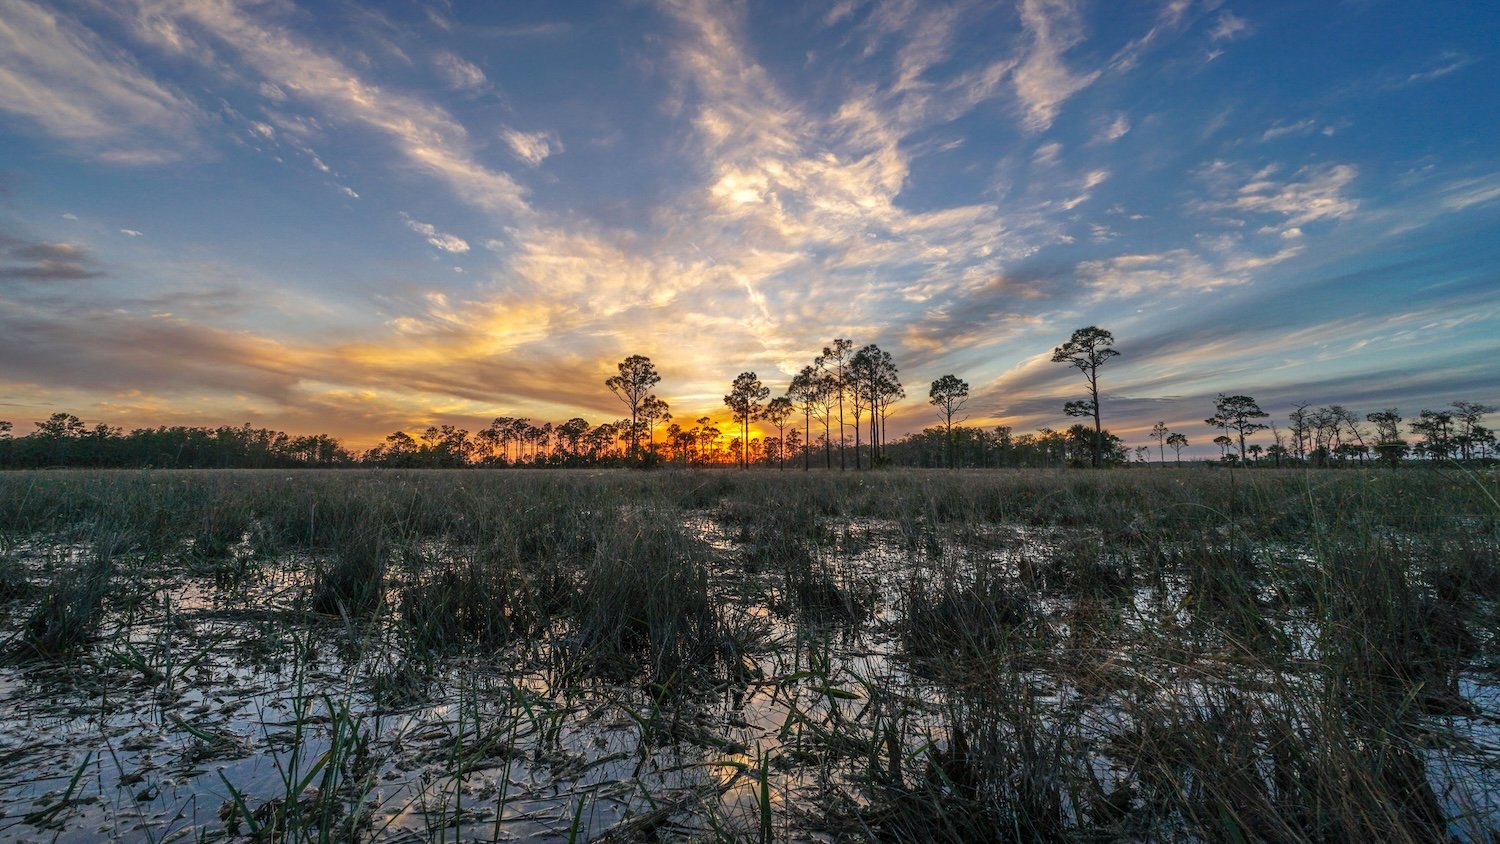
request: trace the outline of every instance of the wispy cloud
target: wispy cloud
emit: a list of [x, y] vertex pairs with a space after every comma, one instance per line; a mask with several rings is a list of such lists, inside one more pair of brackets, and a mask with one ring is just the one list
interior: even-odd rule
[[1057, 164], [1063, 147], [1062, 143], [1055, 141], [1049, 141], [1038, 146], [1031, 157], [1034, 164], [1040, 166], [1051, 166]]
[[28, 118], [44, 132], [90, 151], [94, 156], [113, 163], [150, 165], [175, 161], [198, 146], [198, 109], [189, 99], [152, 78], [126, 55], [55, 9], [26, 0], [4, 0], [0, 5], [0, 53], [6, 57], [0, 67], [0, 109]]
[[106, 274], [95, 267], [95, 262], [87, 250], [80, 246], [68, 243], [33, 241], [0, 235], [0, 281], [42, 282], [53, 281], [73, 281], [97, 278]]
[[1113, 143], [1128, 134], [1131, 128], [1130, 120], [1123, 112], [1117, 114], [1110, 120], [1102, 125], [1094, 137], [1094, 143]]
[[1500, 174], [1492, 173], [1484, 176], [1458, 180], [1445, 185], [1442, 191], [1442, 206], [1452, 211], [1460, 211], [1470, 207], [1487, 203], [1500, 199]]
[[1099, 75], [1097, 70], [1081, 74], [1072, 72], [1067, 66], [1064, 57], [1068, 50], [1083, 40], [1083, 28], [1079, 9], [1074, 0], [1023, 0], [1021, 11], [1022, 23], [1031, 38], [1031, 49], [1013, 73], [1015, 91], [1025, 110], [1024, 125], [1035, 132], [1048, 128], [1066, 100], [1095, 81]]
[[451, 88], [462, 91], [477, 91], [487, 88], [489, 83], [483, 71], [476, 65], [448, 51], [442, 51], [433, 56], [433, 65]]
[[403, 213], [402, 217], [407, 227], [413, 231], [423, 236], [430, 245], [444, 252], [462, 254], [470, 251], [470, 245], [463, 239], [454, 235], [438, 231], [433, 225], [415, 220]]
[[1225, 273], [1198, 255], [1186, 249], [1174, 249], [1166, 252], [1122, 255], [1107, 259], [1086, 261], [1079, 264], [1078, 272], [1097, 299], [1112, 298], [1132, 298], [1147, 295], [1163, 296], [1187, 292], [1205, 292], [1229, 285], [1241, 284], [1248, 280], [1242, 275]]
[[1465, 54], [1453, 51], [1446, 51], [1437, 58], [1429, 69], [1411, 73], [1405, 77], [1401, 84], [1406, 85], [1416, 85], [1432, 81], [1449, 75], [1475, 62], [1475, 58]]
[[1314, 221], [1343, 219], [1352, 215], [1359, 207], [1359, 201], [1348, 194], [1359, 170], [1352, 164], [1334, 164], [1310, 165], [1299, 169], [1289, 177], [1281, 175], [1281, 166], [1269, 164], [1251, 174], [1246, 168], [1220, 160], [1201, 169], [1198, 174], [1218, 197], [1196, 204], [1201, 209], [1215, 211], [1235, 211], [1257, 214], [1280, 215], [1282, 228], [1301, 228]]
[[1289, 180], [1278, 180], [1273, 168], [1263, 170], [1251, 181], [1241, 187], [1236, 198], [1230, 203], [1233, 208], [1252, 212], [1281, 214], [1286, 217], [1288, 226], [1301, 227], [1313, 221], [1348, 217], [1358, 208], [1359, 202], [1348, 195], [1346, 190], [1358, 175], [1357, 169], [1349, 163], [1302, 167]]
[[503, 131], [501, 137], [517, 157], [534, 168], [547, 158], [564, 150], [562, 143], [555, 133], [544, 131], [529, 133], [513, 129]]
[[1210, 34], [1211, 41], [1233, 41], [1248, 37], [1254, 33], [1254, 27], [1245, 19], [1235, 15], [1227, 9], [1220, 13]]
[[1285, 137], [1311, 134], [1317, 130], [1318, 122], [1310, 118], [1291, 123], [1279, 122], [1264, 131], [1261, 137], [1262, 143]]
[[439, 178], [463, 201], [482, 210], [512, 215], [529, 213], [525, 189], [508, 174], [480, 163], [466, 128], [443, 108], [412, 95], [386, 89], [367, 81], [346, 64], [293, 35], [289, 29], [260, 21], [251, 11], [269, 11], [268, 6], [244, 7], [218, 1], [161, 7], [134, 0], [130, 21], [139, 36], [162, 49], [198, 58], [214, 54], [189, 33], [190, 28], [239, 56], [236, 71], [260, 74], [260, 84], [270, 84], [293, 100], [321, 110], [326, 119], [365, 127], [386, 136], [411, 168]]

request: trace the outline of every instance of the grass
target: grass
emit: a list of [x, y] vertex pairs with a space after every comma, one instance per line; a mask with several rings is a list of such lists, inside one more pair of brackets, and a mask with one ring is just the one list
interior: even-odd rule
[[1495, 667], [1500, 650], [1500, 513], [1492, 474], [1133, 470], [1109, 472], [189, 472], [53, 472], [0, 474], [0, 599], [7, 706], [82, 714], [86, 727], [46, 736], [7, 758], [15, 765], [71, 772], [52, 792], [0, 781], [0, 836], [45, 823], [125, 824], [136, 801], [175, 800], [197, 836], [209, 841], [236, 827], [259, 840], [380, 840], [406, 828], [431, 841], [534, 835], [566, 841], [651, 834], [758, 841], [813, 835], [872, 840], [1488, 840], [1500, 831]]

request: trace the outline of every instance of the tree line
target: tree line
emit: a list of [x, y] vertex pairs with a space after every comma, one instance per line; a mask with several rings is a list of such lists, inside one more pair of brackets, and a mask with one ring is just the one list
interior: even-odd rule
[[0, 468], [90, 467], [109, 468], [133, 468], [146, 466], [196, 468], [277, 468], [350, 466], [358, 463], [360, 457], [343, 446], [336, 438], [323, 434], [299, 436], [265, 428], [220, 426], [214, 427], [161, 426], [128, 431], [102, 423], [87, 427], [75, 414], [58, 412], [35, 424], [35, 431], [23, 437], [12, 437], [12, 423], [0, 420]]
[[[886, 465], [964, 467], [1105, 466], [1149, 462], [1153, 451], [1165, 467], [1169, 448], [1178, 466], [1190, 440], [1160, 420], [1151, 429], [1153, 444], [1130, 447], [1104, 427], [1099, 371], [1118, 355], [1111, 332], [1089, 325], [1052, 350], [1052, 361], [1076, 369], [1083, 379], [1084, 397], [1063, 403], [1063, 415], [1083, 420], [1064, 429], [1018, 434], [1008, 425], [987, 430], [964, 426], [971, 387], [954, 373], [930, 382], [927, 398], [940, 423], [892, 440], [885, 426], [894, 404], [907, 397], [892, 356], [877, 346], [839, 338], [828, 344], [775, 395], [753, 370], [735, 376], [723, 401], [734, 426], [728, 434], [709, 416], [675, 422], [669, 404], [653, 392], [662, 379], [649, 357], [626, 356], [603, 384], [629, 415], [595, 425], [578, 416], [556, 424], [522, 417], [499, 417], [475, 433], [452, 425], [431, 426], [416, 434], [395, 431], [374, 447], [358, 454], [326, 434], [297, 436], [264, 428], [163, 426], [126, 431], [101, 423], [89, 428], [72, 413], [54, 413], [27, 436], [12, 437], [12, 423], [0, 420], [0, 468], [67, 466], [219, 468], [546, 466], [758, 465], [833, 468], [858, 470]], [[1408, 458], [1476, 460], [1494, 457], [1496, 434], [1482, 423], [1496, 407], [1460, 400], [1441, 410], [1424, 409], [1409, 422], [1394, 407], [1360, 416], [1342, 406], [1296, 405], [1283, 429], [1249, 395], [1219, 395], [1205, 424], [1220, 432], [1213, 440], [1223, 464], [1329, 466], [1375, 459], [1394, 465]], [[760, 421], [777, 432], [756, 437], [751, 426]], [[1270, 445], [1252, 442], [1269, 431]]]

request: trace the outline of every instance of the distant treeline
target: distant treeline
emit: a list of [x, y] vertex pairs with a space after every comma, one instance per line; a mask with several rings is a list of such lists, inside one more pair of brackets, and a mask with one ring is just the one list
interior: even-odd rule
[[[1080, 370], [1087, 397], [1063, 404], [1064, 415], [1085, 420], [1064, 429], [1017, 435], [1009, 425], [986, 429], [963, 425], [970, 386], [952, 373], [930, 383], [927, 400], [941, 424], [888, 441], [885, 424], [893, 406], [907, 396], [891, 355], [873, 344], [857, 348], [853, 341], [837, 338], [790, 380], [784, 394], [775, 397], [754, 371], [737, 375], [724, 398], [734, 426], [727, 434], [707, 415], [687, 425], [674, 421], [669, 405], [652, 391], [662, 378], [648, 357], [632, 354], [603, 385], [628, 409], [629, 417], [597, 424], [576, 417], [557, 424], [503, 416], [476, 432], [449, 425], [428, 427], [417, 435], [396, 431], [375, 447], [357, 454], [325, 434], [296, 436], [260, 427], [161, 427], [125, 431], [100, 423], [91, 428], [71, 413], [54, 413], [27, 436], [12, 437], [12, 423], [0, 420], [0, 468], [77, 467], [264, 468], [371, 466], [414, 468], [448, 468], [472, 466], [771, 465], [781, 468], [863, 468], [889, 465], [929, 467], [1023, 467], [1104, 466], [1152, 462], [1180, 464], [1190, 439], [1159, 420], [1150, 431], [1151, 444], [1132, 447], [1103, 427], [1099, 369], [1118, 355], [1111, 332], [1090, 325], [1053, 350], [1052, 360]], [[1411, 457], [1432, 460], [1490, 460], [1496, 448], [1495, 433], [1482, 423], [1496, 407], [1460, 400], [1441, 410], [1424, 409], [1409, 422], [1393, 407], [1361, 416], [1341, 406], [1297, 405], [1282, 428], [1249, 395], [1219, 395], [1205, 424], [1220, 432], [1211, 440], [1220, 453], [1214, 462], [1247, 465], [1334, 465], [1379, 460], [1394, 466]], [[775, 428], [776, 435], [753, 436], [752, 421]]]
[[[476, 433], [449, 425], [430, 427], [416, 435], [395, 431], [379, 446], [357, 453], [326, 434], [298, 436], [264, 428], [163, 426], [128, 431], [102, 424], [87, 427], [73, 414], [55, 413], [27, 436], [12, 437], [6, 424], [0, 422], [0, 468], [94, 467], [99, 468], [290, 468], [389, 467], [393, 468], [683, 466], [754, 465], [795, 469], [827, 469], [853, 465], [872, 466], [869, 444], [840, 443], [819, 433], [806, 445], [799, 432], [789, 430], [786, 437], [751, 437], [746, 448], [706, 417], [687, 427], [673, 424], [640, 440], [638, 457], [632, 458], [629, 419], [593, 425], [578, 417], [556, 425], [505, 416]], [[1464, 412], [1425, 411], [1409, 425], [1424, 437], [1411, 443], [1389, 436], [1401, 419], [1389, 410], [1374, 414], [1380, 424], [1369, 428], [1343, 407], [1298, 409], [1286, 429], [1272, 423], [1246, 433], [1271, 438], [1270, 446], [1249, 443], [1241, 460], [1235, 437], [1216, 437], [1220, 456], [1206, 462], [1268, 466], [1331, 466], [1412, 459], [1493, 460], [1497, 441], [1490, 429], [1466, 420]], [[1080, 422], [1065, 429], [1016, 434], [1012, 427], [932, 426], [883, 444], [873, 465], [939, 468], [1043, 468], [1090, 466], [1095, 432]], [[1157, 444], [1129, 448], [1116, 434], [1103, 430], [1103, 465], [1146, 464], [1183, 465], [1187, 437], [1167, 431]], [[1473, 413], [1474, 403], [1457, 404]]]
[[11, 437], [9, 422], [0, 422], [0, 468], [92, 467], [255, 468], [330, 467], [359, 464], [359, 456], [344, 448], [338, 440], [325, 434], [298, 436], [262, 428], [221, 426], [216, 428], [178, 426], [134, 429], [128, 432], [102, 423], [89, 427], [73, 414], [59, 412], [36, 424], [36, 430], [27, 436]]

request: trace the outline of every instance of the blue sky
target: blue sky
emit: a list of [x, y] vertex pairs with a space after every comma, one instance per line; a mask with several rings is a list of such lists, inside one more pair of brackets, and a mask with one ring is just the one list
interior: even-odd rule
[[891, 429], [931, 424], [926, 384], [951, 371], [973, 385], [969, 423], [1058, 426], [1082, 379], [1048, 357], [1075, 328], [1095, 324], [1113, 331], [1120, 353], [1103, 375], [1105, 424], [1137, 444], [1158, 418], [1205, 446], [1215, 393], [1249, 393], [1279, 419], [1297, 402], [1405, 410], [1500, 398], [1500, 5], [1470, 2], [960, 2], [298, 3], [285, 0], [0, 0], [0, 415], [22, 430], [56, 408], [115, 425], [253, 423], [299, 432], [328, 431], [359, 445], [438, 422], [480, 428], [496, 415], [609, 420], [622, 410], [601, 384], [623, 356], [650, 355], [678, 419], [716, 413], [734, 375], [750, 368], [777, 389], [835, 336], [892, 352], [909, 393]]

